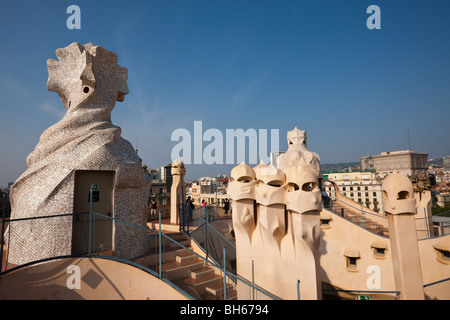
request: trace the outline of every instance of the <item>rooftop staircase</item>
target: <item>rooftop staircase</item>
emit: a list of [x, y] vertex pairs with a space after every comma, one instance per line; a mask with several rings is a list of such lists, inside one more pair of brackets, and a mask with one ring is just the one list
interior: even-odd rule
[[334, 202], [334, 212], [339, 215], [352, 222], [376, 234], [383, 235], [381, 236], [389, 237], [389, 233], [388, 228], [371, 220], [370, 218], [370, 214], [365, 213], [364, 215], [361, 214], [361, 210], [346, 205], [339, 201]]
[[[210, 264], [193, 252], [190, 242], [191, 238], [180, 232], [167, 234], [174, 242], [165, 239], [162, 250], [163, 254], [161, 258], [161, 271], [162, 277], [168, 280], [195, 299], [202, 300], [221, 300], [225, 298], [228, 300], [237, 300], [237, 292], [232, 284], [227, 284], [226, 295], [224, 298], [223, 272]], [[153, 249], [145, 255], [135, 260], [135, 262], [140, 264], [159, 273], [159, 263], [158, 236], [153, 234], [150, 238], [150, 242]], [[180, 247], [177, 243], [182, 244], [185, 248]]]

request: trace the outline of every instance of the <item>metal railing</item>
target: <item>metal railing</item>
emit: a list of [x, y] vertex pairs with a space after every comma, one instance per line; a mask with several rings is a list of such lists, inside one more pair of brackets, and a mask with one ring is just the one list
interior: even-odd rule
[[[382, 215], [375, 214], [372, 212], [366, 211], [362, 205], [362, 204], [358, 207], [354, 206], [339, 199], [327, 197], [327, 201], [323, 201], [324, 205], [322, 209], [337, 215], [350, 222], [368, 231], [376, 234], [380, 236], [385, 236], [383, 233], [386, 228], [387, 230], [387, 217]], [[337, 203], [341, 203], [344, 205], [338, 209], [335, 205]], [[348, 207], [351, 212], [350, 213], [346, 212], [345, 207]]]
[[[277, 298], [229, 271], [226, 263], [221, 265], [196, 253], [185, 245], [161, 231], [161, 209], [159, 213], [159, 230], [153, 230], [133, 223], [91, 211], [91, 212], [63, 214], [59, 215], [13, 219], [2, 219], [0, 255], [0, 276], [23, 267], [59, 258], [80, 257], [92, 257], [115, 260], [136, 266], [167, 283], [191, 299], [237, 299], [242, 291], [253, 290], [258, 292], [257, 298], [273, 299]], [[145, 247], [145, 253], [135, 257], [129, 258], [115, 252], [115, 248], [104, 242], [105, 233], [112, 236], [113, 226], [115, 231], [120, 230], [122, 236], [126, 234], [132, 248], [136, 244], [132, 242], [145, 239], [145, 244], [139, 243]], [[203, 287], [196, 287], [192, 282], [191, 276], [194, 269], [210, 268], [213, 275], [213, 283], [216, 293], [212, 293]], [[196, 262], [186, 268], [176, 266], [178, 257], [187, 255]], [[76, 221], [79, 225], [77, 235], [73, 235], [73, 225]], [[72, 243], [75, 236], [79, 244], [75, 250]], [[224, 245], [222, 255], [226, 260], [227, 249]]]
[[424, 285], [424, 289], [425, 299], [428, 300], [450, 300], [450, 278], [449, 278], [441, 280], [431, 283]]
[[350, 290], [328, 289], [323, 288], [322, 291], [323, 296], [323, 300], [398, 300], [399, 298], [400, 292], [396, 291], [370, 291]]
[[[218, 218], [217, 211], [217, 204], [210, 204], [210, 205], [192, 209], [185, 204], [181, 204], [179, 208], [180, 218], [180, 230], [186, 233], [205, 253], [207, 259], [211, 259], [218, 265], [227, 265], [229, 271], [236, 273], [236, 247], [234, 239], [230, 239], [225, 237], [224, 233], [217, 230], [219, 224], [227, 224], [232, 230], [231, 219], [229, 218]], [[226, 256], [222, 249], [224, 246], [227, 250]], [[214, 216], [213, 212], [217, 213]]]

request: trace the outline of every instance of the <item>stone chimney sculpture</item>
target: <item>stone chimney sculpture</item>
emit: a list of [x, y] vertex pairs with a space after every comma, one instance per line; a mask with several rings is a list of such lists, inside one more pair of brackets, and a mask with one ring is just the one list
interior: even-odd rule
[[400, 292], [400, 299], [405, 300], [424, 300], [424, 292], [419, 250], [417, 240], [415, 219], [416, 211], [416, 202], [412, 183], [407, 177], [396, 171], [385, 178], [382, 185], [383, 199], [383, 205], [388, 218], [389, 235], [392, 253], [396, 290]]
[[283, 170], [288, 167], [299, 164], [301, 158], [307, 163], [311, 164], [316, 171], [320, 174], [320, 158], [318, 154], [307, 149], [307, 134], [305, 130], [301, 130], [296, 127], [293, 130], [288, 132], [287, 135], [288, 149], [285, 153], [281, 154], [278, 158], [278, 167]]
[[[103, 190], [102, 196], [107, 192], [112, 198], [112, 209], [111, 216], [146, 228], [146, 217], [145, 213], [150, 189], [150, 179], [142, 168], [140, 160], [131, 144], [121, 137], [121, 129], [111, 123], [111, 113], [117, 100], [121, 102], [128, 93], [127, 80], [127, 69], [117, 64], [118, 57], [115, 53], [89, 43], [84, 45], [73, 43], [67, 47], [56, 50], [58, 61], [49, 59], [47, 65], [49, 75], [47, 85], [48, 90], [57, 92], [65, 107], [66, 113], [62, 119], [43, 133], [35, 149], [27, 158], [28, 169], [18, 178], [11, 189], [12, 218], [30, 218], [44, 216], [55, 216], [74, 212], [75, 173], [79, 171], [96, 172], [110, 171], [114, 175], [112, 190], [107, 191]], [[10, 235], [9, 262], [19, 264], [54, 256], [71, 254], [73, 224], [75, 220], [71, 215], [64, 218], [31, 220], [10, 224]], [[130, 258], [144, 253], [147, 249], [144, 232], [116, 222], [112, 228], [112, 248], [116, 256]], [[83, 204], [88, 201], [87, 191], [83, 192]]]
[[180, 218], [179, 214], [179, 210], [180, 204], [184, 202], [185, 195], [183, 195], [184, 181], [184, 177], [186, 170], [183, 162], [177, 159], [172, 164], [171, 172], [172, 174], [171, 200], [170, 221], [171, 224], [179, 224]]
[[[293, 158], [294, 161], [284, 163], [283, 170], [261, 163], [252, 169], [243, 163], [235, 167], [231, 172], [231, 181], [228, 188], [228, 193], [232, 201], [233, 224], [236, 240], [237, 273], [245, 278], [254, 280], [256, 284], [283, 299], [297, 299], [299, 288], [301, 293], [301, 299], [317, 300], [322, 298], [319, 260], [320, 230], [320, 212], [322, 208], [321, 195], [318, 185], [318, 173], [313, 166], [302, 158]], [[239, 298], [247, 299], [254, 298], [241, 292]]]

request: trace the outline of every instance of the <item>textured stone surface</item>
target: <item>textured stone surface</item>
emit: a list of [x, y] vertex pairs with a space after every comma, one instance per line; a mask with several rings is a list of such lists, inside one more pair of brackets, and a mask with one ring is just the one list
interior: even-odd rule
[[[118, 55], [99, 46], [74, 43], [66, 47], [55, 51], [59, 61], [51, 60], [47, 61], [49, 75], [47, 88], [58, 93], [67, 111], [62, 119], [43, 133], [35, 149], [27, 158], [28, 169], [17, 180], [11, 188], [12, 219], [73, 213], [74, 179], [76, 170], [115, 170], [115, 181], [113, 195], [113, 217], [145, 227], [146, 219], [145, 212], [149, 191], [149, 178], [142, 169], [140, 160], [131, 144], [121, 137], [121, 129], [111, 123], [111, 113], [117, 101], [122, 101], [128, 92], [127, 81], [127, 69], [117, 65]], [[58, 225], [54, 228], [48, 228], [49, 218], [42, 221], [32, 220], [28, 222], [11, 224], [9, 262], [19, 264], [56, 255], [71, 254], [72, 217], [58, 218]], [[128, 258], [141, 254], [147, 249], [144, 232], [140, 231], [138, 236], [128, 231], [132, 229], [124, 224], [116, 223], [113, 227], [113, 242], [115, 254], [121, 257]]]

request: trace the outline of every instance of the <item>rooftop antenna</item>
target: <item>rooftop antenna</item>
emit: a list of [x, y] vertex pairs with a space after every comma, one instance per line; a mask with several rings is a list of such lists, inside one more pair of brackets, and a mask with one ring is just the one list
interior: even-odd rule
[[412, 150], [411, 145], [410, 137], [409, 128], [408, 129], [408, 134], [409, 148], [410, 152]]

